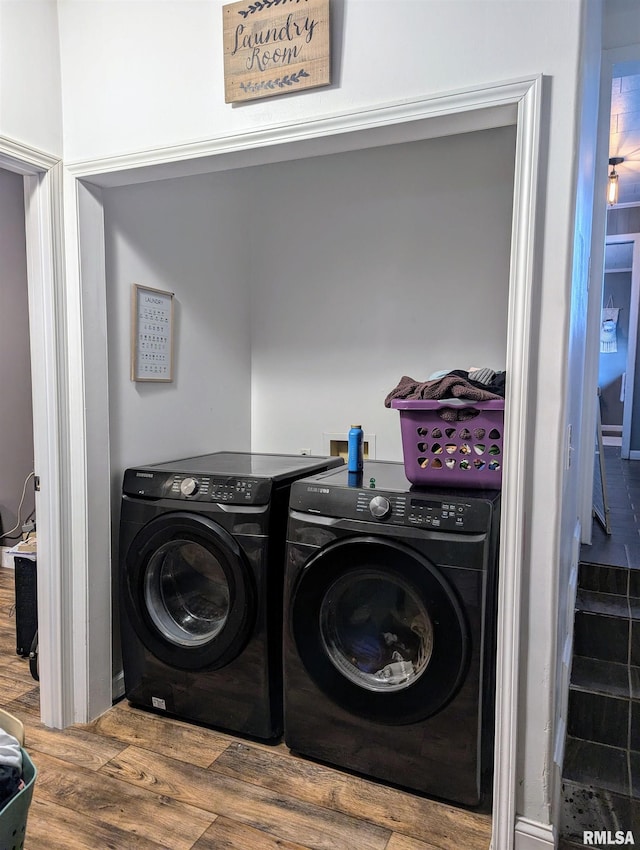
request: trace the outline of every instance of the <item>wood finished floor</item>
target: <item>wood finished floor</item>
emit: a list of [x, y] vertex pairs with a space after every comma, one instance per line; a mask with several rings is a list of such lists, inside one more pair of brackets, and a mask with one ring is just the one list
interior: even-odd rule
[[121, 701], [94, 722], [60, 731], [46, 728], [39, 722], [39, 688], [29, 673], [27, 662], [15, 655], [15, 622], [11, 613], [14, 600], [13, 570], [0, 568], [0, 705], [21, 719], [26, 729], [25, 746], [39, 771], [28, 821], [25, 850], [297, 850], [488, 850], [492, 822], [488, 815], [462, 810], [344, 773], [292, 755], [283, 743], [268, 746], [138, 710]]

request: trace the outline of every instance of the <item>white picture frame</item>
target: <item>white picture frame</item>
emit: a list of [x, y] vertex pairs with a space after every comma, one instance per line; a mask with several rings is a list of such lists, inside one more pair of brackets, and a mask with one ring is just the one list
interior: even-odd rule
[[174, 293], [133, 283], [132, 287], [131, 326], [131, 380], [138, 382], [146, 381], [153, 382], [173, 382]]

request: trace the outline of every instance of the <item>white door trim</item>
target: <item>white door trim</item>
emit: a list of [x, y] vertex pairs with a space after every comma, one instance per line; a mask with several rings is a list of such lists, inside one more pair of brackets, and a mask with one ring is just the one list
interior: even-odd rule
[[522, 572], [525, 560], [524, 543], [527, 504], [531, 491], [529, 413], [532, 295], [536, 246], [535, 229], [542, 81], [538, 77], [519, 101], [512, 231], [506, 370], [509, 379], [505, 412], [503, 499], [498, 609], [498, 631], [496, 690], [496, 728], [492, 846], [501, 850], [512, 850], [514, 843], [518, 718], [518, 703]]
[[517, 818], [515, 833], [516, 833], [515, 846], [514, 850], [552, 850], [556, 847], [555, 832], [552, 826], [541, 824], [526, 818]]
[[[531, 490], [529, 415], [530, 330], [534, 273], [536, 200], [542, 85], [541, 76], [407, 102], [402, 102], [175, 147], [98, 160], [71, 163], [66, 166], [79, 183], [112, 186], [304, 156], [456, 133], [516, 123], [517, 127], [506, 368], [510, 377], [505, 426], [501, 562], [505, 565], [500, 574], [496, 722], [496, 765], [494, 789], [493, 847], [508, 850], [514, 847], [521, 596], [521, 575], [525, 559], [524, 542], [527, 523], [525, 504]], [[76, 371], [85, 385], [68, 397], [76, 453], [87, 460], [71, 469], [70, 490], [74, 495], [78, 518], [84, 521], [75, 527], [78, 558], [84, 552], [88, 564], [103, 566], [110, 544], [106, 527], [90, 527], [86, 468], [108, 469], [108, 449], [86, 424], [86, 364], [90, 361], [95, 369], [100, 357], [96, 347], [104, 342], [82, 331], [82, 303], [75, 302], [69, 320], [74, 356], [79, 356]], [[88, 645], [98, 647], [111, 641], [106, 598], [103, 610], [90, 609], [87, 598], [78, 600], [79, 632], [86, 630]], [[89, 651], [65, 684], [70, 692], [89, 694], [112, 672], [91, 662], [101, 654]], [[101, 214], [97, 204], [83, 211], [76, 192], [68, 192], [67, 218], [81, 235], [84, 228], [94, 233]], [[100, 397], [91, 386], [92, 416], [108, 419], [107, 385], [103, 385]], [[81, 276], [81, 239], [76, 237], [79, 254], [66, 269]], [[107, 481], [92, 479], [91, 486], [102, 492]], [[81, 300], [86, 287], [81, 283], [72, 289]], [[85, 586], [92, 586], [90, 575]]]
[[[276, 125], [244, 133], [110, 157], [64, 162], [67, 169], [79, 179], [105, 187], [215, 171], [246, 165], [251, 154], [251, 164], [262, 161], [283, 161], [298, 157], [354, 150], [414, 139], [424, 139], [515, 124], [519, 106], [529, 89], [538, 85], [537, 78], [528, 78], [436, 95], [426, 99], [398, 102], [292, 123]], [[399, 139], [401, 127], [405, 134]]]
[[64, 466], [68, 457], [64, 436], [67, 418], [64, 392], [62, 388], [66, 347], [64, 341], [64, 303], [62, 295], [61, 166], [58, 158], [3, 136], [0, 140], [0, 166], [24, 176], [25, 217], [34, 444], [34, 470], [40, 481], [40, 491], [36, 493], [36, 510], [38, 533], [38, 619], [40, 642], [40, 709], [42, 722], [51, 727], [62, 727], [68, 724], [72, 714], [67, 681], [70, 675], [71, 663], [67, 626], [71, 616], [70, 596], [65, 565], [68, 556], [65, 507], [66, 502]]
[[69, 464], [71, 514], [75, 521], [69, 531], [72, 554], [68, 569], [73, 590], [74, 614], [70, 632], [75, 674], [67, 683], [73, 700], [73, 719], [77, 722], [87, 722], [107, 710], [113, 702], [112, 671], [111, 520], [107, 330], [103, 208], [100, 190], [85, 184], [64, 171], [67, 318], [68, 326], [67, 343], [70, 363], [68, 383], [70, 419], [70, 443], [75, 450]]
[[55, 156], [7, 137], [0, 135], [0, 167], [24, 175], [33, 175], [45, 173], [61, 161]]

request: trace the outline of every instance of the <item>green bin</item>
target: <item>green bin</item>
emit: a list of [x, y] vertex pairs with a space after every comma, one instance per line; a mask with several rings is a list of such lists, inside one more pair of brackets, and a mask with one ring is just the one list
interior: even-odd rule
[[[33, 794], [37, 770], [25, 749], [21, 747], [23, 763], [23, 779], [25, 786], [0, 809], [0, 850], [22, 850], [24, 844], [28, 814]], [[18, 739], [22, 745], [24, 741], [24, 729], [21, 722], [4, 710], [0, 709], [0, 727]]]

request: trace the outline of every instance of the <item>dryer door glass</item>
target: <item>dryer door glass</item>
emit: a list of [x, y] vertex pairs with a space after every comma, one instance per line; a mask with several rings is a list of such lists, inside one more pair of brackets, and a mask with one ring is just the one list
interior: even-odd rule
[[150, 617], [162, 635], [170, 642], [179, 646], [200, 646], [209, 642], [221, 632], [228, 618], [230, 598], [229, 586], [223, 569], [213, 552], [196, 542], [178, 539], [169, 542], [159, 547], [150, 559], [144, 578], [144, 599]]
[[432, 655], [434, 630], [428, 611], [414, 590], [403, 579], [372, 569], [351, 572], [337, 579], [324, 595], [320, 610], [320, 627], [325, 650], [333, 664], [346, 678], [367, 690], [393, 692], [413, 684], [426, 670]]

